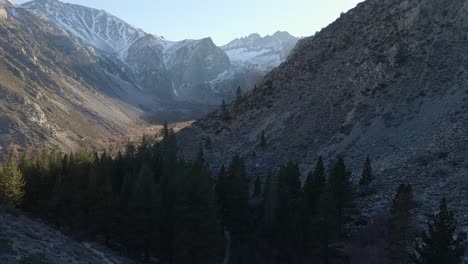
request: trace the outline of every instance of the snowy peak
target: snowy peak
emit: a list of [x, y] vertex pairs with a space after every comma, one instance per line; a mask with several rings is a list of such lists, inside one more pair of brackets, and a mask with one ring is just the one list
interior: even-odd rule
[[285, 60], [299, 39], [291, 35], [287, 32], [278, 31], [270, 36], [261, 37], [257, 32], [246, 37], [236, 39], [221, 48], [227, 53], [227, 54], [233, 63], [236, 64], [246, 66], [253, 66], [263, 70], [270, 70], [277, 66]]
[[133, 27], [122, 20], [104, 11], [77, 5], [60, 2], [56, 0], [35, 0], [21, 5], [26, 9], [39, 15], [58, 25], [69, 33], [85, 42], [87, 44], [95, 48], [106, 52], [119, 54], [122, 58], [130, 46], [146, 35], [142, 30]]

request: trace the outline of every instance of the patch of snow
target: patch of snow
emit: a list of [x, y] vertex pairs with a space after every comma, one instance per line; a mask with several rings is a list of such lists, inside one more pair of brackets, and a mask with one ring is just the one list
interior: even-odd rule
[[174, 81], [172, 81], [172, 86], [174, 95], [177, 97], [179, 96], [179, 95], [175, 87]]
[[235, 49], [227, 50], [226, 53], [233, 63], [234, 62], [245, 62], [259, 56], [269, 52], [270, 51], [266, 49], [256, 50], [249, 50], [246, 48], [239, 48]]

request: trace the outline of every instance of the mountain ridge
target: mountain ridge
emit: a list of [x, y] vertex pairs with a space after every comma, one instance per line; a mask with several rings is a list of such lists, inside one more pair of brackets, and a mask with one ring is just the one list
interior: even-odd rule
[[249, 36], [235, 39], [227, 44], [221, 47], [228, 55], [234, 64], [242, 65], [245, 67], [251, 66], [268, 71], [280, 65], [285, 60], [296, 44], [299, 39], [284, 31], [278, 31], [271, 35], [267, 35], [262, 37], [257, 33], [250, 34]]
[[0, 36], [3, 40], [0, 46], [0, 56], [4, 58], [0, 93], [4, 94], [0, 101], [3, 112], [0, 117], [0, 129], [3, 134], [0, 140], [0, 147], [4, 149], [10, 145], [29, 146], [35, 147], [43, 144], [47, 147], [59, 145], [68, 152], [83, 146], [102, 147], [112, 138], [133, 133], [140, 125], [146, 126], [149, 122], [178, 121], [193, 120], [215, 109], [224, 100], [229, 102], [235, 98], [235, 92], [240, 85], [245, 94], [265, 75], [265, 71], [254, 68], [233, 65], [225, 52], [214, 44], [211, 38], [173, 42], [152, 34], [148, 34], [105, 11], [53, 0], [37, 0], [18, 5], [2, 0], [0, 11], [0, 19], [4, 19]]
[[[285, 62], [275, 69], [238, 105], [228, 107], [231, 119], [225, 120], [221, 111], [214, 112], [179, 133], [180, 144], [186, 157], [193, 157], [200, 146], [209, 139], [212, 146], [204, 151], [215, 172], [227, 160], [237, 153], [245, 158], [252, 177], [265, 175], [269, 169], [282, 165], [291, 159], [298, 162], [303, 175], [310, 171], [320, 155], [330, 164], [339, 156], [345, 157], [357, 180], [362, 163], [368, 154], [373, 161], [377, 177], [374, 188], [388, 190], [384, 196], [364, 198], [362, 203], [371, 203], [363, 208], [365, 215], [374, 215], [391, 200], [391, 194], [400, 183], [412, 183], [422, 204], [419, 213], [427, 213], [438, 197], [445, 195], [457, 210], [462, 211], [468, 209], [468, 204], [457, 197], [463, 194], [463, 186], [467, 184], [464, 175], [468, 174], [463, 156], [466, 151], [468, 118], [465, 113], [468, 106], [465, 85], [468, 81], [466, 58], [465, 33], [468, 10], [465, 0], [433, 1], [428, 0], [384, 1], [368, 0], [343, 15], [333, 23], [312, 37], [302, 39]], [[260, 137], [264, 131], [267, 148], [260, 147]], [[462, 223], [468, 223], [465, 217]]]

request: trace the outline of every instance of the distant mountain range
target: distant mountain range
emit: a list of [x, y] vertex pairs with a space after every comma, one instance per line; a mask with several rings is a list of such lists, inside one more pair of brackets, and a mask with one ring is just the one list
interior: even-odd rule
[[[242, 64], [233, 57], [229, 47], [218, 48], [211, 39], [172, 41], [145, 32], [104, 11], [53, 0], [36, 0], [17, 6], [6, 0], [0, 0], [0, 105], [0, 148], [10, 144], [37, 145], [41, 142], [64, 146], [68, 149], [87, 144], [96, 147], [96, 141], [101, 142], [111, 135], [127, 135], [134, 125], [150, 120], [171, 122], [196, 119], [213, 110], [224, 100], [229, 101], [234, 98], [235, 91], [239, 86], [246, 92], [253, 88], [274, 64], [278, 65], [283, 60], [250, 63], [254, 57]], [[277, 38], [267, 37], [272, 43], [263, 42], [249, 48], [253, 50], [267, 50]], [[289, 52], [279, 49], [269, 51], [270, 55], [275, 52], [283, 54]]]
[[[106, 69], [109, 74], [128, 81], [144, 91], [150, 92], [160, 98], [182, 102], [187, 102], [205, 105], [219, 105], [222, 99], [230, 100], [237, 86], [243, 86], [245, 90], [251, 89], [254, 83], [263, 77], [263, 71], [268, 71], [277, 66], [284, 60], [298, 40], [285, 32], [262, 38], [255, 34], [246, 39], [237, 40], [219, 49], [210, 38], [198, 40], [168, 41], [161, 37], [149, 34], [128, 24], [120, 19], [104, 11], [76, 5], [63, 3], [55, 0], [37, 0], [21, 5], [26, 9], [52, 22], [58, 27], [64, 30], [72, 37], [77, 39], [78, 45], [89, 45], [97, 52], [99, 56], [119, 66]], [[239, 64], [237, 53], [242, 56], [250, 56], [243, 63]], [[255, 67], [244, 67], [248, 64]], [[243, 50], [250, 54], [242, 54]], [[251, 40], [253, 36], [259, 37]]]
[[236, 39], [226, 45], [221, 47], [227, 54], [231, 60], [232, 63], [242, 66], [250, 66], [267, 71], [269, 71], [276, 67], [285, 60], [295, 46], [299, 39], [291, 35], [287, 32], [281, 32], [279, 31], [271, 36], [262, 37], [258, 34], [252, 34], [247, 37]]

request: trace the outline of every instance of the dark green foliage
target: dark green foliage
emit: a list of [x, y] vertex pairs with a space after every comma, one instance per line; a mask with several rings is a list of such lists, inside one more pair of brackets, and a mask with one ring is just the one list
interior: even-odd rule
[[320, 157], [317, 162], [314, 171], [309, 173], [303, 188], [303, 200], [305, 203], [308, 212], [312, 215], [318, 214], [318, 203], [321, 195], [324, 190], [326, 183], [326, 177], [325, 170], [322, 157]]
[[365, 161], [361, 177], [359, 184], [364, 187], [368, 187], [371, 183], [373, 180], [372, 166], [371, 161], [369, 157], [367, 157], [366, 161]]
[[260, 136], [260, 147], [265, 148], [267, 145], [265, 134], [265, 132], [263, 129]]
[[205, 162], [202, 154], [200, 154], [195, 162], [187, 171], [179, 186], [176, 216], [174, 246], [174, 263], [219, 263], [223, 251], [222, 242], [223, 229], [217, 219], [214, 182], [207, 164]]
[[273, 227], [273, 223], [276, 211], [277, 206], [278, 190], [279, 187], [278, 176], [277, 174], [273, 174], [270, 172], [267, 177], [265, 184], [263, 195], [263, 227], [266, 233], [272, 233]]
[[261, 185], [261, 181], [259, 177], [257, 177], [254, 184], [253, 196], [254, 198], [258, 198], [261, 194], [262, 189]]
[[249, 205], [249, 181], [246, 174], [244, 159], [237, 155], [232, 158], [227, 171], [222, 167], [219, 175], [216, 189], [217, 193], [218, 206], [223, 224], [231, 236], [231, 248], [233, 263], [244, 263], [248, 261], [249, 252], [252, 248], [250, 244], [251, 242], [251, 234], [253, 222], [252, 216]]
[[[271, 173], [264, 179], [257, 177], [250, 183], [244, 160], [238, 154], [232, 158], [227, 169], [223, 165], [215, 181], [201, 151], [197, 159], [190, 163], [179, 158], [175, 133], [166, 123], [161, 131], [162, 141], [157, 142], [146, 136], [137, 144], [128, 144], [124, 152], [111, 156], [106, 153], [83, 151], [66, 155], [56, 152], [44, 152], [35, 156], [24, 155], [18, 162], [11, 160], [0, 167], [0, 179], [9, 179], [0, 181], [1, 202], [13, 205], [17, 205], [67, 232], [86, 240], [94, 239], [110, 245], [122, 245], [131, 257], [139, 261], [150, 263], [156, 259], [161, 263], [223, 263], [223, 249], [230, 252], [230, 263], [334, 263], [345, 259], [341, 247], [347, 238], [347, 231], [355, 215], [354, 199], [355, 195], [350, 173], [341, 157], [333, 166], [327, 177], [323, 160], [319, 158], [314, 170], [308, 174], [301, 189], [299, 165], [292, 161], [279, 167], [278, 171]], [[458, 263], [465, 237], [461, 234], [452, 240], [456, 225], [453, 214], [448, 211], [444, 201], [440, 213], [435, 216], [428, 233], [423, 237], [423, 243], [418, 249], [418, 263], [434, 263], [427, 260], [433, 258], [444, 263]], [[410, 229], [411, 188], [407, 185], [400, 187], [394, 200], [387, 244], [387, 252], [397, 264], [406, 261]], [[371, 163], [368, 158], [363, 174], [367, 186], [372, 180]], [[264, 130], [259, 142], [264, 148], [267, 144]], [[444, 255], [445, 250], [451, 253]]]
[[457, 226], [457, 222], [452, 211], [449, 210], [447, 206], [446, 200], [445, 198], [441, 201], [438, 213], [434, 214], [428, 226], [428, 231], [423, 233], [421, 243], [415, 248], [416, 254], [414, 258], [414, 262], [420, 264], [434, 264], [438, 263], [451, 264], [458, 264], [462, 263], [462, 257], [463, 257], [466, 245], [466, 233], [460, 233], [456, 234]]
[[297, 254], [296, 250], [299, 246], [300, 231], [299, 226], [299, 211], [301, 191], [300, 176], [298, 165], [294, 162], [290, 161], [288, 164], [280, 168], [278, 175], [278, 180], [279, 186], [277, 196], [275, 217], [273, 222], [274, 234], [274, 238], [277, 248], [282, 251], [279, 257], [288, 261], [294, 261]]
[[301, 240], [303, 253], [306, 255], [312, 254], [311, 249], [317, 247], [318, 243], [316, 234], [320, 232], [321, 226], [319, 220], [320, 219], [319, 212], [320, 198], [324, 191], [326, 184], [326, 178], [325, 169], [321, 156], [318, 160], [314, 170], [309, 173], [303, 188], [302, 197], [302, 212], [301, 216], [302, 236]]
[[24, 199], [25, 191], [25, 182], [22, 174], [16, 162], [12, 158], [3, 166], [0, 165], [0, 203], [7, 204], [13, 206], [18, 206], [22, 204]]
[[236, 91], [236, 95], [234, 103], [234, 106], [236, 110], [239, 110], [240, 105], [242, 101], [242, 91], [240, 86], [239, 86]]
[[319, 201], [319, 205], [318, 230], [316, 234], [319, 243], [316, 250], [318, 256], [324, 263], [328, 263], [333, 259], [342, 258], [341, 253], [336, 243], [342, 240], [346, 235], [344, 225], [350, 221], [353, 214], [355, 214], [354, 197], [354, 192], [351, 180], [351, 173], [347, 168], [343, 159], [339, 158], [333, 167], [327, 180], [327, 182]]
[[221, 110], [221, 116], [222, 120], [227, 121], [231, 119], [231, 117], [228, 109], [227, 108], [225, 101], [225, 100], [222, 101]]
[[257, 157], [257, 153], [254, 151], [252, 151], [251, 156], [252, 159], [256, 159]]
[[11, 241], [7, 239], [1, 238], [0, 239], [0, 255], [11, 254], [14, 252], [13, 245]]
[[334, 208], [334, 212], [332, 216], [336, 221], [336, 231], [342, 235], [343, 227], [344, 223], [348, 220], [352, 214], [353, 209], [355, 209], [354, 202], [354, 189], [352, 185], [351, 178], [351, 173], [346, 166], [343, 158], [339, 158], [335, 164], [331, 172], [327, 182], [326, 190], [324, 195], [329, 196], [326, 200], [328, 200], [328, 205], [324, 205], [328, 207]]
[[398, 189], [393, 200], [388, 229], [387, 254], [392, 263], [408, 263], [410, 255], [408, 249], [409, 244], [412, 239], [411, 230], [411, 216], [410, 211], [413, 206], [413, 194], [411, 185], [401, 184]]

